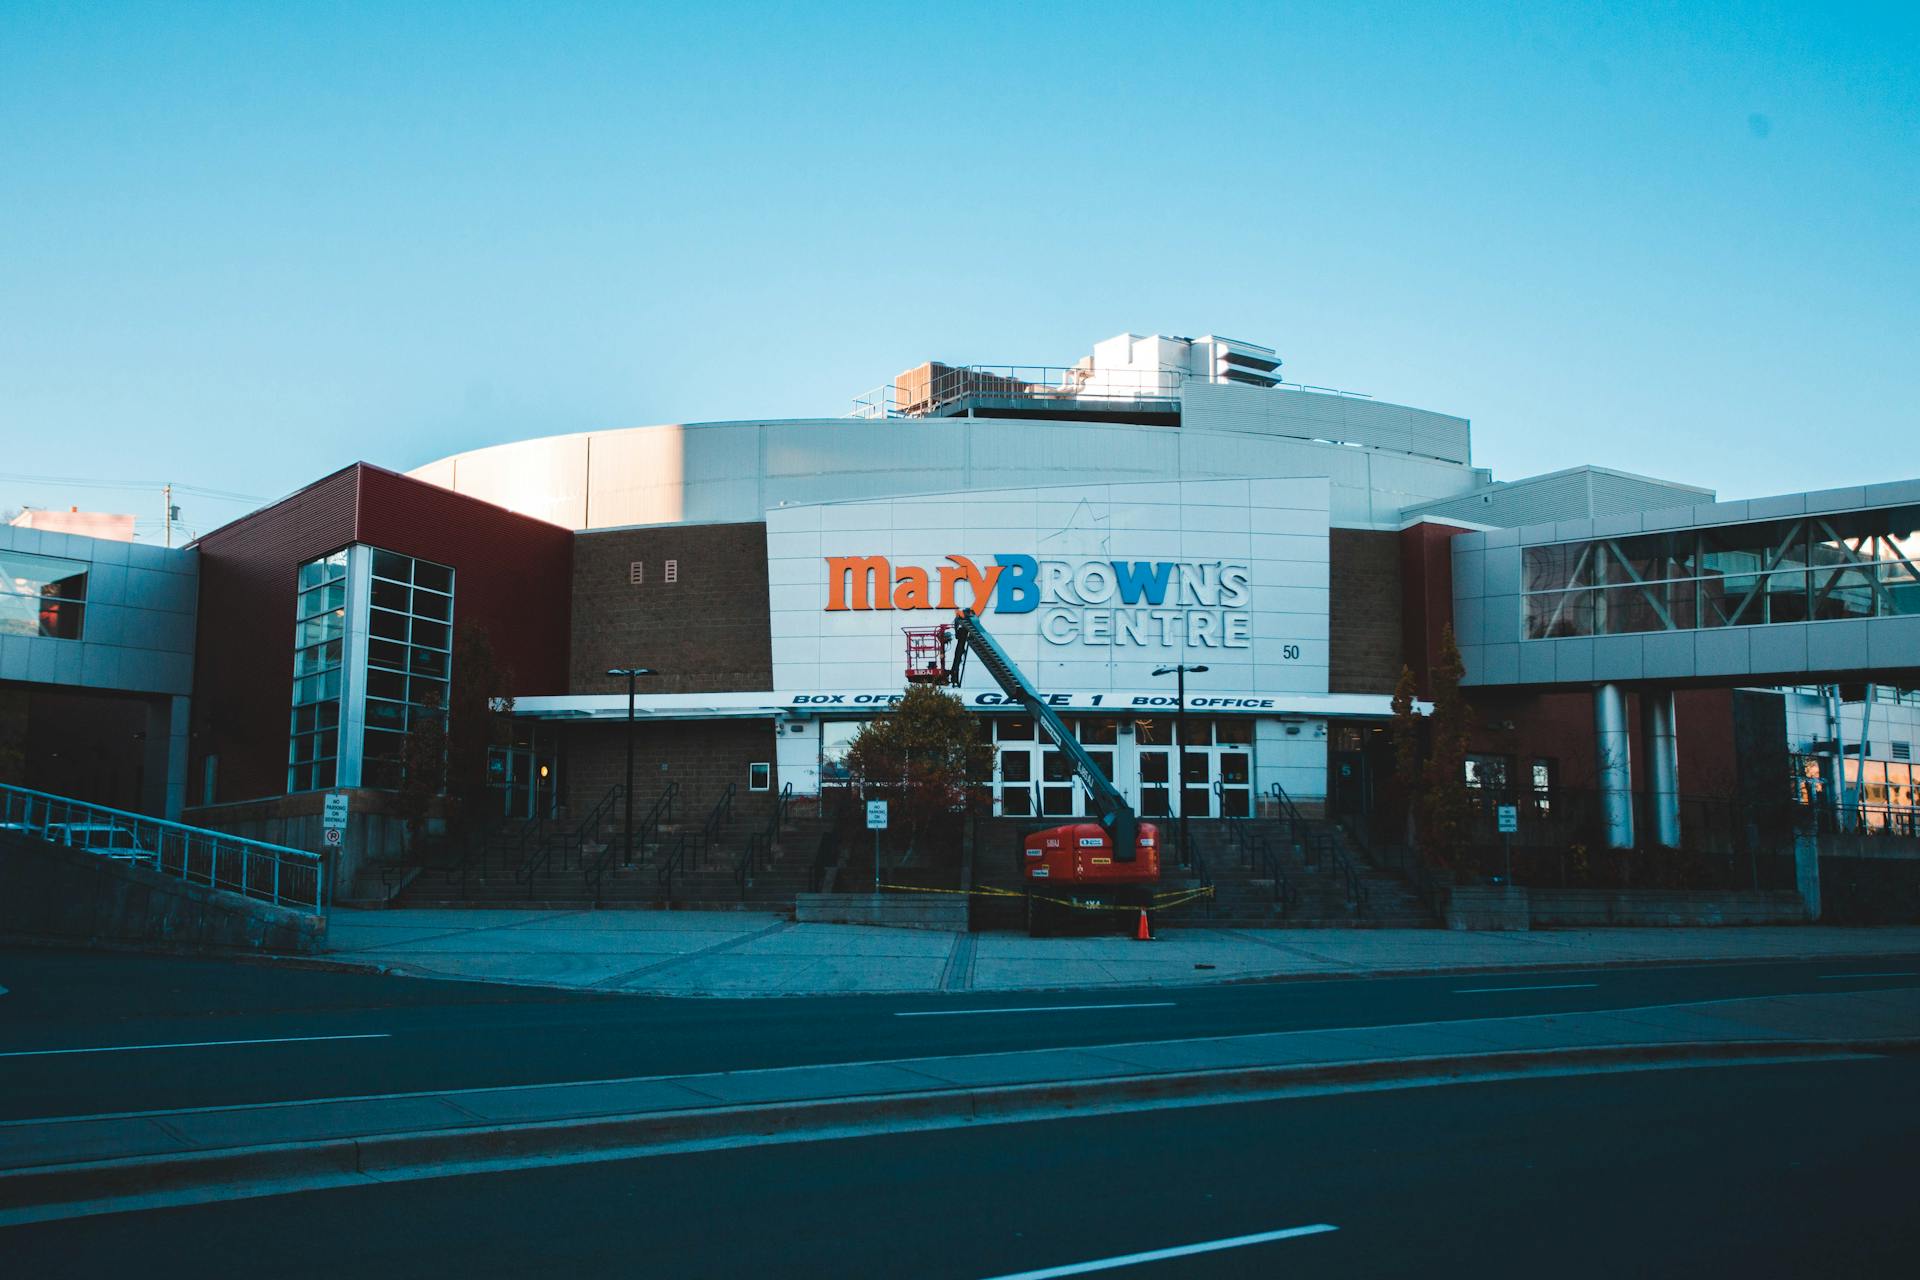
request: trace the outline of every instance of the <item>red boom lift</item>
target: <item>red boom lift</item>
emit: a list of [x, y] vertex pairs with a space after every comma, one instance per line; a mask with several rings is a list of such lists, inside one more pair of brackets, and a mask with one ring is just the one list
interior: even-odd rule
[[1027, 888], [1029, 929], [1040, 933], [1048, 919], [1073, 908], [1056, 906], [1058, 901], [1087, 906], [1149, 906], [1159, 875], [1160, 834], [1155, 824], [1140, 822], [1129, 804], [1044, 697], [1035, 690], [971, 609], [962, 609], [951, 625], [906, 629], [908, 682], [959, 686], [967, 654], [971, 651], [1006, 696], [1024, 708], [1054, 746], [1067, 756], [1091, 800], [1095, 819], [1033, 831], [1022, 838], [1022, 879]]

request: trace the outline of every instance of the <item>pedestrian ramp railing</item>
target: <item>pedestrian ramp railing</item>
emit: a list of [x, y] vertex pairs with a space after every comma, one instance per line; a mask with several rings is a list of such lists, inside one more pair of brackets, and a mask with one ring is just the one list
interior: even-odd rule
[[324, 911], [324, 860], [316, 853], [279, 846], [51, 794], [0, 784], [0, 832], [11, 832], [86, 851], [187, 882], [303, 910]]

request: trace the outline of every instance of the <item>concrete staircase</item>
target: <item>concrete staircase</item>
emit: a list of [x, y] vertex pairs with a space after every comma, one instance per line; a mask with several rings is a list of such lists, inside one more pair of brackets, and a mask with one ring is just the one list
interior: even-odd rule
[[[816, 849], [828, 822], [808, 807], [790, 806], [770, 851], [761, 851], [743, 894], [739, 878], [741, 858], [751, 841], [765, 832], [771, 809], [739, 806], [702, 842], [705, 815], [664, 825], [635, 849], [631, 865], [624, 860], [624, 811], [617, 805], [587, 832], [563, 810], [548, 822], [542, 842], [515, 825], [493, 833], [464, 858], [438, 865], [389, 869], [387, 879], [400, 887], [392, 903], [398, 906], [598, 908], [652, 908], [792, 911], [796, 894], [810, 890]], [[674, 868], [670, 887], [660, 876], [664, 858], [684, 840], [687, 854]]]
[[[1413, 888], [1398, 876], [1370, 866], [1350, 848], [1343, 830], [1332, 822], [1306, 820], [1296, 840], [1287, 822], [1275, 818], [1191, 821], [1190, 837], [1197, 861], [1215, 888], [1212, 916], [1168, 917], [1167, 924], [1258, 925], [1269, 927], [1425, 928], [1439, 923]], [[1259, 835], [1278, 855], [1279, 871], [1284, 879], [1285, 901], [1276, 901], [1274, 881], [1262, 865], [1251, 865], [1242, 853], [1234, 826], [1244, 835]], [[1357, 892], [1352, 894], [1334, 851], [1343, 854], [1355, 873]], [[1316, 840], [1321, 846], [1316, 858], [1311, 847]]]

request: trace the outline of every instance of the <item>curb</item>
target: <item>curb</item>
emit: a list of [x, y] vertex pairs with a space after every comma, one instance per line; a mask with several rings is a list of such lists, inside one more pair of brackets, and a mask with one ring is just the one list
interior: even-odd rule
[[[141, 1208], [288, 1193], [297, 1189], [443, 1176], [561, 1161], [626, 1159], [678, 1149], [829, 1138], [881, 1124], [889, 1131], [1058, 1118], [1065, 1112], [1254, 1101], [1304, 1090], [1436, 1085], [1492, 1076], [1808, 1059], [1920, 1048], [1919, 1037], [1844, 1041], [1744, 1041], [1580, 1047], [1123, 1076], [1092, 1080], [961, 1088], [442, 1129], [114, 1159], [0, 1171], [0, 1226]], [[141, 1196], [148, 1204], [123, 1203]]]

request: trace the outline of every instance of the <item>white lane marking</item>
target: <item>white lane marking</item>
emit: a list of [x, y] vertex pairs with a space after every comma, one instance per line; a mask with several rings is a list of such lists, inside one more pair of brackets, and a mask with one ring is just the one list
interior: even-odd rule
[[1085, 1262], [1003, 1275], [992, 1280], [1045, 1280], [1119, 1268], [1336, 1231], [1337, 1226], [1322, 1223], [1118, 1256]]
[[1920, 971], [1865, 973], [1830, 975], [1824, 975], [1819, 978], [1826, 981], [1841, 980], [1895, 978], [1914, 977], [1920, 977]]
[[1510, 987], [1491, 987], [1456, 989], [1452, 994], [1471, 994], [1528, 991], [1541, 991], [1596, 988], [1599, 984], [1595, 983], [1574, 983]]
[[1149, 1002], [990, 1008], [896, 1012], [895, 1017], [958, 1016], [1017, 1013], [1040, 1013], [1113, 1009], [1130, 1009], [1168, 1007], [1175, 1007], [1177, 1002], [1166, 1001], [1162, 1002]]
[[181, 1049], [355, 1040], [390, 1038], [389, 1032], [341, 1035], [250, 1039], [74, 1048], [27, 1051], [0, 1052], [0, 1058], [34, 1057]]

